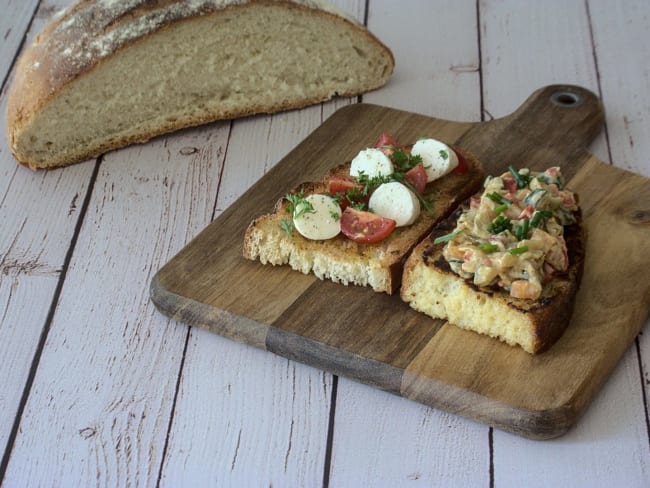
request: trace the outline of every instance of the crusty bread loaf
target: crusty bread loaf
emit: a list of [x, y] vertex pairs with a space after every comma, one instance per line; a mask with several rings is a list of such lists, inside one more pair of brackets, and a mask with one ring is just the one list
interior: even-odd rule
[[9, 96], [7, 122], [9, 146], [19, 162], [33, 168], [49, 168], [83, 160], [131, 143], [142, 142], [165, 132], [216, 120], [297, 108], [327, 100], [336, 95], [352, 96], [374, 89], [384, 84], [392, 73], [394, 62], [391, 52], [361, 25], [322, 0], [169, 0], [153, 2], [145, 0], [83, 0], [68, 9], [45, 28], [20, 59]]
[[453, 214], [435, 227], [433, 233], [416, 247], [405, 264], [401, 296], [411, 307], [432, 317], [445, 319], [454, 325], [499, 339], [511, 345], [518, 345], [531, 354], [536, 354], [545, 351], [562, 335], [571, 318], [575, 296], [581, 279], [584, 261], [584, 236], [579, 215], [578, 222], [566, 227], [564, 236], [566, 241], [569, 260], [568, 271], [557, 275], [544, 286], [541, 297], [537, 300], [513, 298], [508, 293], [496, 288], [480, 288], [452, 271], [442, 253], [445, 243], [434, 244], [434, 239], [453, 231], [461, 208]]
[[[278, 202], [273, 213], [261, 216], [252, 222], [245, 233], [243, 254], [246, 259], [259, 260], [264, 264], [281, 265], [289, 264], [293, 269], [307, 274], [311, 272], [321, 279], [327, 279], [347, 285], [351, 284], [371, 287], [378, 292], [394, 293], [401, 281], [403, 263], [409, 253], [431, 230], [436, 223], [451, 213], [458, 204], [479, 189], [484, 177], [482, 166], [478, 160], [467, 152], [453, 148], [463, 156], [467, 164], [467, 172], [463, 174], [453, 172], [429, 184], [425, 196], [433, 202], [430, 213], [423, 211], [412, 225], [397, 228], [383, 241], [373, 244], [361, 244], [350, 240], [341, 234], [332, 239], [321, 241], [307, 239], [295, 232], [290, 237], [281, 227], [281, 220], [287, 216], [286, 208], [287, 202], [283, 199]], [[304, 183], [296, 192], [302, 190], [305, 194], [326, 192], [326, 183]], [[348, 174], [350, 166], [349, 162], [334, 169], [331, 174]]]

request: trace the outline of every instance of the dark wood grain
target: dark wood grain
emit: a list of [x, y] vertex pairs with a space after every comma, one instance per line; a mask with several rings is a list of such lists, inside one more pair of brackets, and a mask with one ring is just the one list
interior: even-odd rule
[[[538, 90], [513, 115], [486, 123], [450, 122], [372, 105], [354, 105], [338, 111], [160, 270], [151, 284], [152, 299], [163, 313], [188, 323], [317, 367], [347, 376], [406, 397], [528, 437], [549, 438], [564, 434], [579, 417], [641, 328], [650, 307], [650, 281], [647, 276], [650, 260], [650, 180], [604, 164], [589, 154], [587, 146], [603, 127], [602, 105], [593, 94], [576, 86], [554, 86]], [[548, 352], [537, 356], [413, 312], [396, 296], [377, 294], [368, 289], [338, 285], [280, 267], [264, 266], [241, 258], [242, 233], [255, 216], [271, 209], [283, 192], [301, 182], [316, 178], [372, 143], [381, 131], [392, 132], [400, 141], [411, 141], [425, 133], [474, 152], [492, 174], [505, 170], [509, 164], [539, 168], [558, 165], [571, 177], [570, 186], [580, 194], [588, 234], [586, 270], [572, 322], [560, 341]]]

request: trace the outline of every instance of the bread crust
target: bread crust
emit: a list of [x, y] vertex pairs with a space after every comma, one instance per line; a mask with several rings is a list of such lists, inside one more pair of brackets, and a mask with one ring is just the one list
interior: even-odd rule
[[[332, 239], [324, 241], [315, 241], [304, 238], [296, 232], [290, 237], [280, 227], [281, 220], [288, 215], [285, 210], [287, 203], [284, 199], [279, 200], [273, 212], [255, 219], [248, 227], [244, 236], [243, 257], [252, 260], [259, 260], [266, 264], [280, 265], [289, 264], [295, 269], [307, 273], [312, 272], [319, 277], [346, 284], [354, 284], [371, 287], [378, 292], [394, 293], [400, 285], [404, 261], [415, 246], [430, 232], [434, 225], [452, 212], [457, 205], [479, 189], [484, 177], [482, 166], [473, 155], [458, 148], [454, 148], [467, 161], [468, 169], [465, 174], [451, 173], [430, 184], [427, 190], [433, 198], [433, 216], [423, 210], [413, 225], [397, 228], [383, 241], [373, 244], [357, 244], [341, 234]], [[349, 174], [350, 161], [335, 168], [320, 182], [305, 183], [293, 191], [302, 191], [306, 194], [326, 192], [326, 181], [332, 174]]]
[[[495, 327], [471, 321], [455, 324], [467, 329], [493, 336], [512, 345], [518, 345], [531, 354], [538, 354], [547, 350], [558, 340], [569, 324], [573, 311], [575, 299], [581, 280], [584, 268], [586, 233], [583, 226], [580, 211], [576, 215], [576, 223], [565, 227], [565, 237], [569, 262], [567, 271], [554, 275], [552, 280], [544, 285], [542, 294], [538, 300], [530, 300], [511, 297], [509, 293], [497, 287], [480, 287], [454, 273], [442, 253], [445, 243], [433, 244], [436, 238], [453, 231], [459, 216], [462, 211], [462, 206], [446, 219], [438, 224], [429, 236], [418, 245], [405, 264], [401, 297], [415, 309], [426, 312], [430, 304], [440, 302], [449, 307], [454, 298], [426, 288], [423, 282], [423, 276], [433, 277], [437, 283], [443, 283], [442, 288], [455, 290], [454, 295], [462, 294], [465, 298], [465, 307], [470, 308], [478, 304], [487, 304], [491, 311], [495, 309], [506, 315], [525, 327], [525, 340], [516, 340], [507, 335], [491, 334]], [[479, 309], [471, 312], [476, 316], [485, 318], [490, 315]], [[449, 318], [442, 316], [434, 316], [434, 318]]]
[[66, 9], [47, 24], [19, 60], [8, 98], [7, 119], [7, 137], [10, 149], [18, 162], [33, 169], [62, 166], [90, 158], [112, 149], [134, 143], [144, 142], [160, 134], [213, 121], [300, 108], [327, 100], [332, 96], [306, 99], [291, 103], [281, 99], [262, 104], [163, 123], [153, 131], [126, 134], [93, 147], [81, 148], [72, 158], [54, 159], [45, 164], [33, 161], [23, 153], [21, 138], [25, 128], [46, 104], [72, 85], [74, 81], [95, 69], [133, 44], [143, 42], [158, 32], [171, 28], [182, 22], [188, 22], [235, 9], [248, 9], [266, 5], [280, 6], [289, 10], [299, 10], [348, 27], [374, 45], [382, 49], [388, 66], [387, 75], [372, 85], [356, 90], [341, 90], [338, 95], [351, 96], [377, 88], [386, 82], [394, 67], [394, 58], [391, 51], [361, 24], [324, 0], [201, 0], [190, 2], [175, 0], [152, 2], [145, 0], [127, 0], [112, 3], [83, 0]]

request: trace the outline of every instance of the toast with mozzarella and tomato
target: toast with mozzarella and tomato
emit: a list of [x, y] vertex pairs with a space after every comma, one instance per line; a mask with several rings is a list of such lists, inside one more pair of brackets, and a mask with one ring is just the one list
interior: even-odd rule
[[441, 318], [462, 328], [494, 337], [511, 345], [519, 346], [532, 355], [543, 352], [556, 342], [569, 324], [583, 269], [585, 239], [576, 195], [566, 189], [559, 168], [550, 168], [540, 173], [512, 168], [499, 177], [487, 177], [482, 194], [473, 197], [450, 217], [438, 224], [430, 236], [415, 248], [405, 264], [401, 296], [413, 308], [434, 318]]
[[394, 293], [401, 281], [403, 263], [410, 252], [432, 229], [435, 224], [450, 214], [457, 205], [479, 189], [484, 176], [480, 162], [469, 153], [433, 139], [421, 139], [412, 145], [400, 147], [388, 134], [382, 134], [374, 146], [363, 150], [353, 160], [332, 169], [320, 182], [305, 183], [291, 191], [278, 201], [273, 212], [256, 218], [247, 228], [244, 239], [243, 254], [245, 258], [273, 265], [288, 265], [295, 270], [339, 283], [367, 286], [378, 292]]

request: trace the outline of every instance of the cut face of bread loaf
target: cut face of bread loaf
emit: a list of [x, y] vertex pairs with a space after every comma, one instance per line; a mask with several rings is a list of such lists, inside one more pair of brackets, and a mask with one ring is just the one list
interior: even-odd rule
[[564, 236], [566, 241], [569, 260], [568, 271], [557, 275], [544, 286], [542, 296], [536, 300], [514, 298], [501, 289], [479, 287], [452, 271], [442, 253], [445, 243], [434, 244], [435, 239], [453, 230], [458, 216], [457, 212], [436, 227], [430, 236], [415, 249], [405, 264], [401, 296], [414, 309], [435, 318], [442, 318], [459, 327], [496, 338], [514, 346], [519, 346], [529, 353], [536, 354], [547, 350], [562, 334], [568, 325], [572, 314], [574, 301], [582, 275], [584, 259], [584, 236], [580, 221], [567, 227]]
[[374, 89], [384, 84], [392, 73], [394, 62], [391, 52], [361, 25], [324, 2], [312, 0], [274, 1], [198, 0], [194, 1], [86, 0], [74, 5], [48, 25], [20, 59], [9, 97], [7, 123], [9, 145], [18, 161], [32, 168], [48, 168], [76, 162], [131, 143], [142, 142], [165, 132], [216, 120], [297, 108], [327, 100], [336, 95], [352, 96]]
[[[327, 279], [346, 285], [370, 286], [374, 291], [392, 294], [400, 286], [404, 261], [415, 245], [427, 235], [436, 223], [451, 213], [458, 204], [479, 189], [483, 179], [483, 170], [480, 162], [469, 153], [461, 152], [467, 164], [467, 170], [464, 174], [451, 173], [430, 184], [424, 196], [432, 201], [430, 212], [423, 211], [412, 225], [397, 228], [386, 238], [378, 243], [366, 244], [354, 242], [341, 234], [329, 240], [310, 240], [295, 232], [290, 237], [282, 228], [282, 221], [287, 216], [285, 199], [279, 201], [273, 213], [264, 215], [254, 220], [249, 226], [245, 234], [243, 252], [245, 258], [273, 265], [289, 265], [295, 270], [306, 274], [312, 273], [321, 279]], [[300, 190], [305, 194], [326, 192], [327, 187], [324, 182], [302, 184]], [[350, 162], [333, 169], [332, 174], [349, 174]]]

